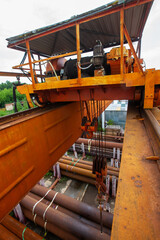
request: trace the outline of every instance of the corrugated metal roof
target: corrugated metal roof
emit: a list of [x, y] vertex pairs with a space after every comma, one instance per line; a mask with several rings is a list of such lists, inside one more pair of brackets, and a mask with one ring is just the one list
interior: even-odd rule
[[[26, 51], [25, 39], [30, 40], [30, 48], [33, 52], [40, 53], [40, 55], [49, 56], [69, 52], [76, 51], [76, 32], [75, 25], [77, 21], [80, 23], [80, 37], [81, 49], [86, 52], [93, 49], [93, 45], [94, 46], [97, 39], [101, 41], [104, 47], [109, 47], [121, 44], [120, 43], [120, 14], [118, 10], [113, 13], [108, 15], [107, 13], [117, 8], [121, 7], [125, 7], [124, 15], [125, 23], [132, 41], [136, 41], [140, 38], [153, 1], [147, 2], [144, 0], [123, 0], [119, 1], [116, 1], [93, 10], [73, 17], [68, 20], [55, 24], [45, 27], [20, 35], [6, 39], [8, 40], [8, 47]], [[89, 21], [83, 22], [86, 18], [94, 16], [103, 12], [107, 12], [105, 16], [95, 19]], [[70, 24], [74, 25], [68, 28], [43, 36], [39, 36], [60, 27], [68, 26]], [[137, 3], [135, 7], [128, 8], [126, 7], [132, 3]], [[138, 5], [140, 1], [145, 3], [144, 4]]]

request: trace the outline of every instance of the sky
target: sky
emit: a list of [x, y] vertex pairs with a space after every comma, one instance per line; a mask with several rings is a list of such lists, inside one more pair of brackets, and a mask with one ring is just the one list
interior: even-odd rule
[[[78, 1], [74, 0], [12, 0], [0, 0], [0, 71], [13, 71], [12, 66], [19, 64], [23, 56], [23, 53], [19, 51], [7, 48], [7, 43], [6, 38], [12, 37], [29, 31], [65, 20], [73, 16], [87, 11], [111, 2], [111, 0], [82, 0]], [[144, 58], [147, 68], [153, 68], [160, 69], [160, 5], [160, 0], [155, 0], [153, 4], [152, 8], [145, 27], [143, 32], [142, 43], [142, 52], [141, 57]], [[0, 82], [4, 82], [7, 80], [15, 81], [15, 78], [7, 77], [0, 77]], [[24, 79], [21, 78], [23, 83]]]

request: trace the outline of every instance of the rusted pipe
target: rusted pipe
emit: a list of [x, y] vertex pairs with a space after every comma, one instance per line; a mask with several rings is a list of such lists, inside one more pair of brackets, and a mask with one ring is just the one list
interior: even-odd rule
[[19, 238], [7, 229], [3, 226], [0, 224], [0, 240], [20, 240], [20, 238]]
[[[95, 185], [96, 181], [97, 180], [93, 180], [90, 178], [77, 174], [63, 170], [61, 170], [61, 174], [68, 177], [78, 180], [82, 181], [83, 182]], [[106, 177], [104, 175], [104, 181], [106, 181]], [[112, 181], [112, 176], [110, 176], [110, 181]], [[116, 178], [117, 180], [118, 182], [118, 178]]]
[[[94, 240], [101, 239], [108, 240], [110, 239], [109, 235], [108, 235], [104, 233], [101, 234], [100, 231], [99, 231], [94, 228], [81, 223], [81, 222], [76, 219], [74, 219], [52, 208], [49, 208], [45, 216], [46, 220], [57, 226], [62, 228], [62, 229], [71, 233], [80, 239], [87, 239]], [[21, 202], [22, 206], [26, 208], [31, 211], [33, 211], [32, 210], [34, 206], [37, 202], [36, 200], [28, 196], [25, 196], [22, 200]], [[40, 203], [36, 205], [35, 212], [37, 214], [41, 217], [42, 217], [46, 209], [46, 205], [44, 203], [38, 202]], [[57, 195], [55, 199], [58, 198], [58, 195]]]
[[[99, 211], [97, 208], [90, 206], [87, 204], [76, 200], [68, 196], [58, 193], [58, 194], [55, 199], [54, 203], [72, 211], [88, 219], [97, 222], [99, 225], [100, 221], [100, 216]], [[103, 225], [110, 228], [112, 227], [113, 215], [113, 214], [107, 212], [103, 212]], [[42, 197], [45, 195], [48, 190], [48, 189], [42, 186], [38, 185], [35, 185], [30, 191]], [[51, 201], [56, 193], [54, 190], [51, 190], [47, 195], [45, 198]]]
[[[102, 134], [102, 137], [100, 133], [100, 138], [105, 141], [111, 140], [112, 141], [123, 141], [124, 137], [123, 136], [113, 135], [108, 135], [104, 134], [106, 135]], [[98, 138], [99, 140], [99, 134], [95, 133], [93, 133], [93, 138], [96, 139]]]
[[14, 218], [9, 215], [7, 215], [3, 220], [1, 223], [2, 225], [17, 236], [21, 238], [22, 238], [22, 234], [25, 228], [27, 229], [25, 230], [24, 235], [25, 240], [39, 240], [44, 238], [40, 236], [36, 233], [31, 230], [32, 229], [27, 228], [26, 227], [26, 226], [18, 221]]
[[[112, 149], [108, 149], [104, 148], [99, 151], [99, 148], [97, 147], [93, 147], [92, 145], [89, 152], [88, 147], [87, 145], [84, 145], [85, 151], [86, 154], [91, 156], [102, 155], [102, 153], [105, 157], [112, 158], [113, 156], [113, 151]], [[76, 151], [81, 154], [83, 153], [81, 148], [80, 144], [76, 144]], [[71, 146], [68, 151], [73, 152], [73, 148]]]
[[70, 178], [72, 178], [80, 181], [94, 185], [95, 185], [96, 181], [90, 178], [83, 176], [70, 172], [63, 170], [61, 170], [61, 174]]
[[57, 178], [49, 188], [50, 189], [54, 189], [54, 188], [59, 181], [61, 179]]
[[[76, 164], [76, 166], [82, 168], [90, 170], [92, 170], [93, 162], [91, 161], [90, 163], [88, 160], [88, 163], [86, 163], [87, 161], [77, 159], [67, 158], [69, 159], [65, 158], [61, 158], [60, 157], [59, 162], [72, 165]], [[112, 166], [107, 166], [107, 169], [113, 171], [119, 172], [119, 168], [111, 167]], [[76, 162], [78, 161], [78, 162], [77, 164]]]
[[[72, 161], [72, 159], [73, 159], [75, 163], [78, 159], [67, 156], [63, 155], [60, 159], [64, 159], [70, 161], [68, 160]], [[89, 165], [91, 166], [93, 162], [91, 161], [92, 162], [83, 160], [80, 159], [79, 162], [84, 164]]]
[[80, 160], [78, 162], [78, 158], [76, 162], [71, 161], [63, 159], [59, 159], [59, 163], [67, 164], [68, 166], [68, 164], [72, 166], [74, 166], [75, 164], [75, 166], [83, 169], [92, 170], [92, 166], [86, 165], [81, 163]]
[[[58, 205], [57, 204], [56, 210], [61, 212], [67, 215], [80, 221], [85, 224], [89, 225], [99, 230], [100, 230], [100, 225], [92, 221], [82, 217], [82, 216], [79, 215], [69, 210]], [[41, 198], [41, 197], [33, 193], [29, 192], [28, 195], [29, 196], [32, 198], [37, 199], [35, 200], [40, 200]], [[109, 234], [109, 235], [111, 234], [111, 230], [109, 228], [103, 227], [103, 232]], [[49, 203], [51, 202], [45, 199], [44, 198], [41, 202], [47, 205], [51, 204]], [[54, 206], [56, 206], [55, 204]], [[51, 206], [52, 208], [52, 205]]]
[[[100, 147], [98, 146], [105, 148], [118, 148], [122, 149], [123, 144], [121, 143], [111, 142], [105, 141], [101, 141], [92, 139], [90, 143], [93, 147], [94, 146]], [[80, 144], [83, 143], [86, 145], [88, 145], [90, 139], [80, 138], [75, 142]]]
[[80, 168], [75, 166], [68, 165], [63, 163], [59, 163], [61, 169], [76, 173], [78, 173], [78, 174], [86, 176], [92, 178], [96, 178], [95, 174], [92, 173], [92, 171], [85, 169]]
[[[53, 223], [47, 222], [46, 229], [50, 232], [62, 239], [65, 240], [76, 240], [80, 239], [76, 237], [72, 235], [72, 234], [65, 231], [58, 227], [54, 224], [55, 225], [51, 224]], [[24, 214], [26, 218], [27, 218], [32, 221], [34, 221], [34, 217], [31, 211], [25, 208], [22, 208]], [[44, 227], [44, 223], [45, 223], [42, 217], [41, 217], [37, 215], [36, 218], [35, 223], [42, 227]]]
[[[80, 174], [81, 175], [88, 176], [86, 177], [94, 178], [95, 180], [96, 176], [96, 175], [91, 172], [93, 171], [85, 169], [78, 167], [69, 165], [62, 163], [59, 162], [60, 167], [61, 169], [76, 173]], [[108, 170], [107, 169], [107, 174], [109, 175], [113, 175], [118, 177], [119, 176], [119, 172]]]

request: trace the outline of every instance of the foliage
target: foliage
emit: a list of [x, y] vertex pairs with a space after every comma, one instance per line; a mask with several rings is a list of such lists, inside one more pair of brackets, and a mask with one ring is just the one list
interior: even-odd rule
[[102, 128], [102, 121], [100, 119], [98, 122], [98, 126], [97, 131], [100, 132], [105, 132], [105, 129]]
[[[9, 81], [4, 82], [6, 83], [1, 83], [0, 86], [0, 90], [9, 89], [13, 87], [13, 83]], [[15, 84], [18, 82], [14, 82]]]
[[[13, 103], [13, 83], [9, 82], [11, 81], [6, 81], [6, 83], [1, 83], [0, 86], [0, 116], [4, 116], [9, 114], [14, 113], [14, 110], [8, 111], [5, 110], [5, 104], [9, 103]], [[27, 101], [25, 95], [20, 94], [16, 89], [17, 105], [17, 107], [18, 111], [22, 111], [28, 109], [28, 106]], [[15, 85], [18, 82], [14, 82]]]
[[50, 169], [44, 176], [44, 178], [48, 178], [52, 176], [53, 174], [53, 173]]
[[59, 180], [59, 184], [60, 183], [67, 181], [69, 178], [65, 176], [61, 177], [61, 179]]
[[[11, 88], [8, 89], [6, 88], [0, 91], [0, 108], [3, 108], [4, 107], [6, 103], [12, 103], [13, 101], [13, 89]], [[20, 94], [16, 89], [16, 91], [17, 101], [21, 101], [25, 99], [25, 95]]]
[[[23, 111], [27, 109], [28, 109], [28, 104], [25, 98], [24, 99], [23, 98], [21, 102], [18, 102], [17, 101], [17, 106], [18, 112]], [[1, 108], [3, 109], [0, 109], [0, 117], [14, 113], [14, 110], [8, 111], [5, 110], [5, 108]], [[22, 107], [21, 103], [22, 101], [23, 102], [23, 106]]]
[[114, 123], [115, 122], [111, 119], [109, 119], [107, 123], [107, 125], [113, 125]]

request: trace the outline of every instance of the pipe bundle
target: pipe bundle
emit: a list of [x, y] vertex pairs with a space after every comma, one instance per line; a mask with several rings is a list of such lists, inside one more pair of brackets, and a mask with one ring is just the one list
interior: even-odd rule
[[91, 139], [79, 138], [74, 145], [74, 149], [73, 150], [73, 146], [68, 150], [70, 151], [74, 151], [75, 153], [75, 148], [77, 152], [85, 154], [84, 153], [84, 152], [90, 155], [94, 155], [92, 156], [99, 155], [104, 155], [105, 157], [112, 158], [114, 154], [114, 149], [119, 149], [120, 152], [120, 154], [122, 149], [123, 143], [108, 141], [104, 141], [103, 139], [99, 140], [95, 139]]
[[27, 226], [21, 223], [17, 220], [9, 215], [7, 215], [2, 221], [0, 225], [0, 239], [6, 239], [4, 240], [11, 239], [9, 240], [16, 239], [22, 239], [24, 237], [25, 240], [41, 240], [44, 238], [38, 235], [38, 234], [34, 232], [30, 229], [26, 227]]
[[[45, 225], [45, 221], [47, 220], [46, 229], [52, 229], [52, 232], [63, 239], [94, 239], [92, 240], [99, 239], [106, 239], [104, 240], [110, 239], [108, 227], [111, 229], [113, 219], [113, 215], [111, 213], [103, 212], [103, 224], [106, 230], [105, 232], [101, 233], [97, 226], [100, 222], [100, 217], [99, 210], [84, 203], [76, 200], [72, 198], [56, 192], [52, 190], [49, 191], [45, 198], [37, 204], [37, 200], [42, 197], [47, 193], [48, 189], [42, 186], [36, 185], [31, 191], [31, 193], [26, 196], [21, 202], [23, 209], [24, 214], [30, 219], [43, 226]], [[54, 209], [52, 205], [49, 207], [50, 202], [54, 202], [54, 207], [57, 205], [59, 206]], [[34, 209], [34, 214], [38, 214], [34, 219], [33, 213], [33, 207]], [[47, 209], [47, 206], [50, 208]]]
[[[81, 175], [90, 178], [96, 179], [96, 175], [92, 173], [93, 162], [86, 161], [78, 159], [74, 159], [66, 156], [63, 156], [63, 157], [59, 159], [59, 163], [61, 170], [63, 170], [63, 175], [65, 175], [65, 171], [64, 170], [66, 170], [66, 172], [77, 173], [79, 175]], [[117, 168], [108, 166], [107, 169], [107, 174], [109, 175], [118, 177], [119, 175], [119, 169]]]

